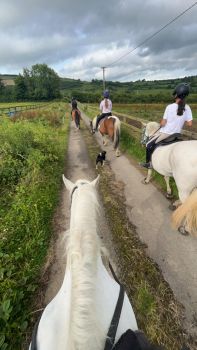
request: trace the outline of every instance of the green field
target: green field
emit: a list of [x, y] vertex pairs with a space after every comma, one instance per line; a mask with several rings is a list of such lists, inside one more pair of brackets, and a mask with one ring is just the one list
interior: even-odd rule
[[[167, 104], [163, 103], [159, 103], [143, 104], [144, 103], [138, 104], [118, 104], [114, 103], [113, 106], [113, 110], [114, 114], [115, 112], [129, 115], [136, 118], [145, 119], [153, 121], [160, 121], [160, 120], [163, 116]], [[197, 120], [197, 104], [190, 104], [190, 106], [192, 110], [193, 118]], [[98, 112], [99, 114], [99, 104], [90, 104], [86, 105], [91, 109], [91, 107], [94, 108], [96, 113]]]

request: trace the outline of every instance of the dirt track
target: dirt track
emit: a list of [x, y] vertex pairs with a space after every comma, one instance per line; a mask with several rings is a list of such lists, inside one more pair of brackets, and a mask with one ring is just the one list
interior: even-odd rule
[[[144, 176], [133, 161], [129, 160], [126, 156], [122, 155], [117, 159], [110, 144], [107, 148], [107, 159], [114, 174], [117, 181], [123, 185], [128, 217], [136, 227], [137, 232], [141, 240], [146, 243], [148, 255], [158, 264], [163, 273], [164, 277], [171, 287], [178, 301], [184, 305], [185, 309], [185, 328], [192, 334], [197, 334], [196, 320], [197, 310], [197, 297], [196, 293], [197, 287], [197, 240], [191, 237], [186, 237], [182, 236], [171, 228], [170, 223], [170, 219], [171, 213], [168, 208], [169, 203], [165, 197], [151, 184], [147, 186], [142, 185], [141, 181]], [[55, 256], [46, 293], [45, 300], [46, 305], [50, 301], [59, 289], [61, 285], [64, 273], [66, 260], [64, 254], [64, 246], [62, 242], [63, 233], [69, 228], [70, 208], [68, 194], [65, 188], [62, 193], [61, 207], [55, 218], [55, 227], [58, 238], [51, 254]], [[81, 178], [85, 178], [91, 180], [95, 178], [96, 173], [91, 164], [81, 132], [75, 129], [72, 123], [70, 132], [67, 167], [66, 176], [73, 181]], [[110, 237], [109, 229], [103, 215], [103, 221], [101, 225], [101, 231], [105, 232], [108, 237]], [[111, 257], [112, 262], [117, 261], [113, 255], [113, 249], [110, 249]], [[99, 135], [94, 136], [101, 145], [101, 139]], [[83, 115], [84, 120], [88, 122], [85, 116]]]

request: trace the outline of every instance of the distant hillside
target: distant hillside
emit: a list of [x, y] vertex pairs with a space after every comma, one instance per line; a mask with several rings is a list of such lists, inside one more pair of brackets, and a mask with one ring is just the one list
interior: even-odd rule
[[[110, 95], [113, 101], [117, 103], [134, 103], [169, 102], [172, 91], [176, 85], [182, 82], [188, 82], [191, 86], [191, 92], [188, 99], [188, 102], [196, 103], [197, 99], [197, 76], [190, 76], [179, 79], [170, 79], [147, 81], [145, 79], [136, 81], [124, 82], [118, 82], [106, 81], [106, 88], [110, 90]], [[60, 78], [60, 87], [62, 96], [67, 100], [70, 101], [71, 97], [73, 96], [82, 102], [97, 102], [101, 100], [103, 89], [103, 81], [94, 79], [90, 82], [79, 80], [81, 79]], [[14, 84], [14, 80], [18, 75], [0, 74], [0, 78], [5, 86], [11, 88]]]
[[[164, 89], [172, 89], [178, 84], [182, 82], [186, 82], [191, 84], [193, 92], [197, 92], [197, 76], [190, 76], [179, 79], [177, 77], [176, 79], [156, 80], [152, 81], [140, 80], [133, 82], [134, 81], [126, 82], [118, 82], [106, 81], [106, 87], [112, 90], [119, 89], [123, 89], [128, 91], [132, 90], [136, 88], [144, 90], [155, 89], [159, 90]], [[94, 80], [94, 79], [90, 82], [84, 81], [65, 78], [61, 78], [61, 89], [82, 89], [92, 91], [92, 88], [101, 88], [103, 91], [103, 80]]]
[[14, 86], [15, 84], [14, 80], [17, 76], [17, 75], [1, 74], [0, 73], [0, 78], [4, 86]]
[[[197, 102], [197, 76], [190, 76], [179, 79], [170, 79], [162, 80], [146, 81], [145, 79], [132, 82], [117, 82], [107, 81], [106, 86], [110, 91], [110, 95], [113, 101], [121, 103], [138, 102], [159, 102], [161, 101], [166, 102], [168, 101], [175, 86], [182, 82], [190, 83], [191, 87], [191, 93], [189, 97], [190, 102]], [[103, 80], [93, 80], [90, 82], [78, 80], [69, 79], [65, 78], [61, 78], [61, 90], [64, 97], [70, 99], [72, 95], [82, 102], [98, 102], [102, 96], [103, 88]]]

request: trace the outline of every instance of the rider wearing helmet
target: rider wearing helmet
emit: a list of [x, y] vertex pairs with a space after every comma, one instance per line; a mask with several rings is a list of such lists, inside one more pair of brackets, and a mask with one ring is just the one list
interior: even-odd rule
[[140, 163], [141, 166], [148, 168], [152, 168], [151, 161], [151, 157], [154, 150], [156, 146], [159, 142], [176, 133], [180, 134], [185, 122], [188, 126], [192, 126], [192, 115], [191, 108], [185, 102], [185, 97], [189, 95], [189, 85], [185, 83], [179, 83], [173, 91], [173, 95], [175, 99], [175, 102], [167, 106], [164, 113], [163, 118], [160, 123], [161, 127], [152, 137], [150, 141], [146, 144], [146, 163]]
[[98, 125], [101, 120], [105, 117], [107, 116], [111, 116], [112, 115], [111, 110], [112, 112], [112, 103], [110, 99], [109, 98], [109, 91], [107, 90], [105, 90], [103, 94], [104, 98], [101, 102], [100, 105], [100, 109], [102, 114], [97, 116], [96, 124], [95, 129], [95, 131], [97, 131]]

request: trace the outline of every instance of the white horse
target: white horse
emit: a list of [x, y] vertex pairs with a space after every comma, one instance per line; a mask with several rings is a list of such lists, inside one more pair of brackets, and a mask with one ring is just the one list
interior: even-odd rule
[[[153, 135], [160, 129], [160, 124], [156, 122], [150, 122], [146, 124], [142, 122], [143, 128], [141, 142], [144, 145], [148, 142]], [[171, 198], [172, 196], [172, 190], [170, 186], [170, 176], [165, 176], [164, 174], [165, 183], [166, 181], [166, 186], [167, 190], [166, 195], [167, 198]], [[150, 168], [151, 169], [148, 169], [146, 178], [142, 181], [144, 184], [148, 184], [150, 181], [152, 177], [152, 172], [154, 171]]]
[[[168, 192], [170, 195], [171, 191], [169, 184], [169, 177], [174, 177], [175, 182], [178, 190], [179, 200], [174, 202], [173, 205], [177, 208], [173, 215], [173, 223], [176, 228], [179, 228], [179, 231], [184, 234], [189, 233], [197, 237], [197, 141], [194, 140], [178, 142], [156, 148], [152, 155], [152, 168], [165, 177], [168, 187]], [[142, 143], [146, 143], [153, 134], [159, 129], [159, 124], [155, 122], [148, 122], [145, 128], [142, 139]], [[149, 169], [147, 178], [144, 180], [147, 184], [150, 180], [152, 170]]]
[[[71, 200], [71, 210], [70, 227], [67, 237], [67, 264], [63, 283], [59, 291], [52, 301], [46, 307], [40, 319], [37, 329], [34, 333], [34, 339], [30, 345], [30, 349], [45, 350], [96, 350], [111, 349], [113, 346], [105, 347], [106, 339], [110, 340], [108, 331], [110, 327], [113, 314], [121, 293], [123, 293], [122, 300], [123, 305], [120, 314], [116, 332], [114, 335], [116, 342], [122, 334], [130, 328], [134, 331], [138, 329], [134, 313], [128, 298], [120, 286], [109, 274], [103, 264], [101, 257], [101, 246], [98, 234], [98, 227], [99, 207], [97, 198], [96, 187], [98, 178], [91, 182], [84, 180], [79, 180], [74, 184], [63, 176], [63, 180], [65, 185], [70, 192]], [[141, 349], [147, 349], [145, 346]]]
[[[117, 157], [120, 156], [119, 146], [120, 138], [120, 131], [121, 123], [118, 117], [117, 117], [113, 115], [111, 116], [109, 116], [102, 119], [98, 126], [98, 130], [102, 136], [103, 140], [103, 144], [104, 146], [107, 145], [107, 136], [112, 140], [114, 149], [115, 149], [116, 155]], [[96, 125], [97, 116], [91, 121], [90, 122], [90, 126], [92, 133], [94, 132]]]

